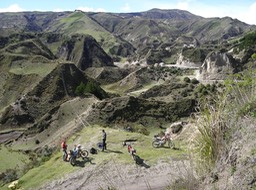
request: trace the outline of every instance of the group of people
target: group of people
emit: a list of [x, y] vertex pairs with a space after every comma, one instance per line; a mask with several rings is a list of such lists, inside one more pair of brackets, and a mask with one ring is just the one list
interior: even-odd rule
[[[104, 129], [102, 131], [102, 142], [98, 143], [98, 147], [102, 149], [100, 150], [103, 151], [107, 150], [107, 145], [106, 141], [107, 139], [107, 135]], [[68, 161], [68, 155], [69, 155], [67, 151], [67, 147], [66, 140], [63, 140], [61, 144], [62, 149], [63, 153], [63, 160]], [[128, 152], [128, 153], [132, 154], [130, 155], [133, 156], [136, 154], [136, 150], [130, 145], [132, 144], [128, 144], [125, 142], [123, 142], [123, 146], [126, 146], [127, 144]], [[170, 132], [168, 131], [166, 131], [164, 135], [161, 138], [161, 140], [166, 140], [170, 139]], [[73, 155], [77, 155], [79, 150], [81, 149], [81, 145], [80, 144], [76, 146], [75, 147], [73, 150]]]
[[[64, 161], [68, 161], [70, 156], [70, 155], [67, 151], [68, 144], [67, 146], [66, 141], [67, 140], [63, 140], [61, 144], [61, 146], [63, 153], [63, 159]], [[72, 149], [72, 153], [75, 157], [79, 152], [80, 149], [81, 151], [81, 145], [79, 144], [77, 145], [75, 145], [73, 151]]]
[[[66, 139], [65, 139], [61, 142], [61, 146], [63, 153], [63, 159], [64, 161], [68, 161], [69, 159], [69, 155], [67, 151], [67, 148], [68, 146], [66, 142]], [[107, 150], [106, 142], [107, 138], [107, 135], [104, 129], [102, 131], [102, 151]], [[73, 150], [73, 155], [75, 155], [76, 156], [81, 148], [81, 146], [79, 143], [77, 146], [76, 144]]]

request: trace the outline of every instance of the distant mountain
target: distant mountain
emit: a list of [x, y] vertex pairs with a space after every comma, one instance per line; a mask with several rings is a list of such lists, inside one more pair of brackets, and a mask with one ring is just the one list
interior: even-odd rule
[[[227, 17], [221, 18], [205, 18], [198, 16], [186, 11], [174, 9], [170, 10], [153, 9], [145, 12], [125, 13], [103, 13], [75, 11], [73, 12], [39, 12], [3, 13], [0, 14], [0, 36], [6, 36], [18, 32], [55, 33], [64, 34], [70, 36], [76, 34], [91, 35], [110, 56], [114, 58], [127, 57], [132, 57], [134, 60], [145, 56], [145, 48], [157, 49], [164, 44], [173, 44], [181, 36], [191, 37], [199, 41], [199, 43], [206, 43], [214, 41], [221, 41], [236, 37], [255, 29], [255, 27], [242, 22], [238, 20]], [[144, 54], [142, 57], [140, 53]]]
[[186, 20], [190, 20], [199, 19], [203, 17], [197, 16], [187, 11], [176, 9], [169, 10], [157, 9], [156, 8], [148, 11], [143, 12], [129, 13], [121, 13], [117, 14], [120, 15], [126, 18], [129, 17], [141, 17], [149, 19], [169, 19]]

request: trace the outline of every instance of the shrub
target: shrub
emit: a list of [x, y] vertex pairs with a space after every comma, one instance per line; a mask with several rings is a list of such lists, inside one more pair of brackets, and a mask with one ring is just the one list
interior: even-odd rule
[[4, 185], [5, 184], [8, 183], [17, 179], [18, 177], [16, 170], [12, 169], [7, 169], [6, 171], [0, 174], [0, 179]]
[[241, 39], [241, 44], [239, 46], [240, 49], [245, 49], [255, 46], [256, 42], [256, 32], [251, 32], [253, 33], [250, 33], [245, 36], [243, 36], [245, 37]]
[[79, 96], [84, 95], [84, 94], [89, 93], [93, 94], [100, 99], [102, 99], [106, 97], [107, 97], [107, 95], [105, 91], [101, 89], [101, 88], [96, 82], [92, 81], [88, 81], [85, 85], [82, 81], [79, 86], [77, 86], [75, 90], [75, 94]]
[[85, 90], [86, 87], [84, 83], [82, 81], [79, 86], [76, 87], [75, 94], [79, 96], [83, 94]]
[[185, 77], [183, 80], [185, 81], [183, 82], [190, 83], [190, 81], [191, 81], [189, 77]]
[[196, 79], [194, 77], [191, 81], [192, 84], [198, 84], [200, 82]]
[[145, 135], [149, 135], [150, 133], [147, 129], [147, 128], [142, 125], [135, 125], [133, 128], [133, 132], [137, 132]]

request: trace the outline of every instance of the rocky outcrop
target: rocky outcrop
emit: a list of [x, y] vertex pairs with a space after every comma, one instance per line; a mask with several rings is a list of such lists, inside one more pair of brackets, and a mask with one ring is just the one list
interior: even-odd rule
[[201, 67], [199, 79], [208, 80], [218, 80], [225, 79], [227, 75], [228, 75], [235, 72], [236, 64], [236, 62], [234, 58], [230, 55], [226, 53], [216, 52], [211, 52], [206, 58], [202, 66]]
[[191, 39], [183, 42], [183, 47], [181, 48], [181, 52], [177, 54], [177, 59], [176, 64], [179, 65], [187, 67], [200, 67], [205, 59], [207, 54], [209, 50], [205, 49], [199, 47], [199, 43], [195, 40]]
[[176, 102], [166, 103], [165, 102], [148, 100], [137, 98], [130, 96], [125, 96], [121, 97], [117, 97], [110, 99], [106, 99], [103, 101], [99, 102], [93, 106], [94, 108], [89, 114], [87, 119], [90, 123], [101, 124], [126, 123], [139, 123], [145, 126], [155, 126], [159, 124], [159, 122], [164, 123], [174, 122], [179, 118], [185, 117], [190, 115], [194, 110], [196, 103], [195, 101], [190, 99], [182, 100]]
[[200, 62], [198, 63], [195, 62], [190, 59], [191, 58], [186, 57], [181, 53], [179, 53], [178, 56], [176, 63], [178, 65], [188, 67], [196, 67], [200, 66]]

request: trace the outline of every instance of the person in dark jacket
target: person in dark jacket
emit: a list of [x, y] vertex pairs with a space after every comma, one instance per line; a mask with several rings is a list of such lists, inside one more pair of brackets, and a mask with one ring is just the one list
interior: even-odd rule
[[107, 134], [106, 133], [104, 129], [102, 131], [102, 151], [107, 150], [106, 143]]

